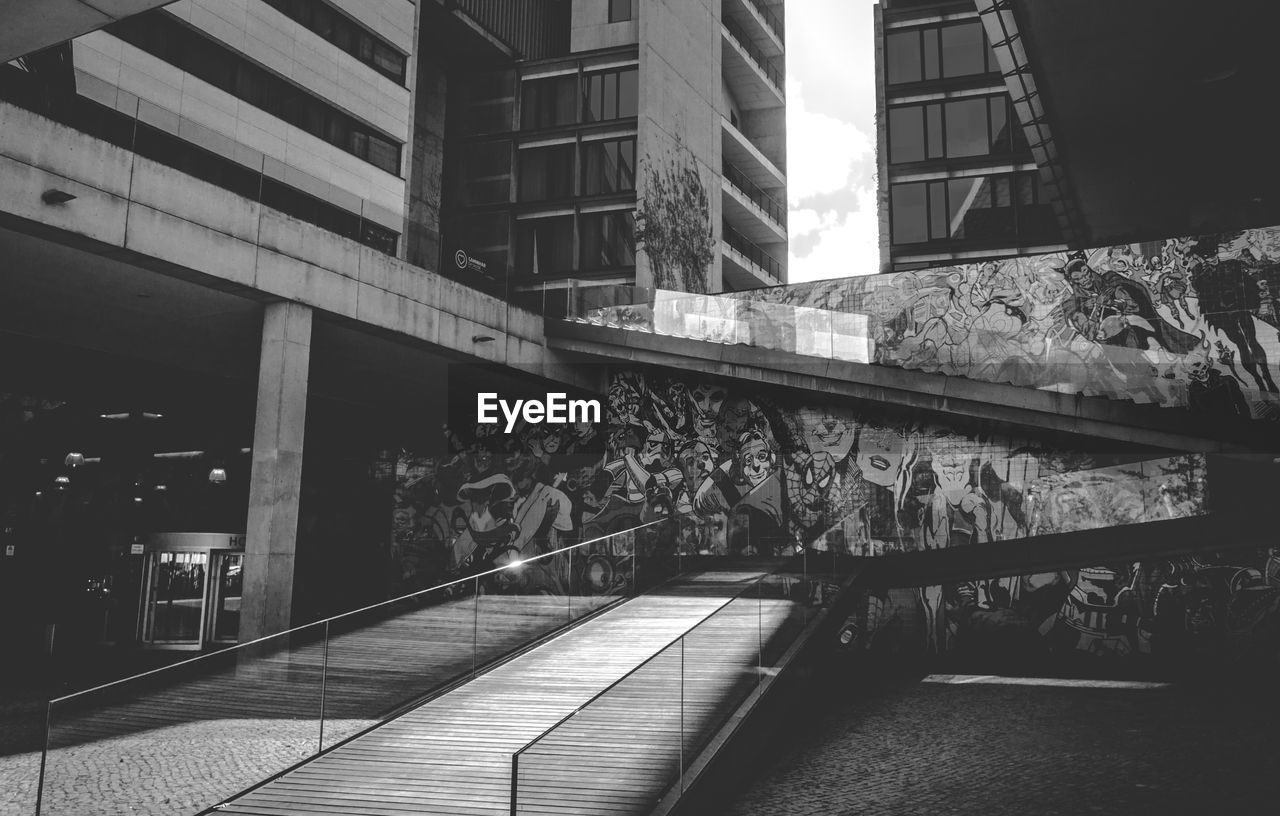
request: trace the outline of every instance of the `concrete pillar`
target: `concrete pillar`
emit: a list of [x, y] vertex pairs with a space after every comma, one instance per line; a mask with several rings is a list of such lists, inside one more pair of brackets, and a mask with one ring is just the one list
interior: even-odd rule
[[301, 481], [312, 324], [312, 308], [292, 302], [268, 303], [264, 312], [253, 448], [239, 642], [243, 643], [290, 627]]

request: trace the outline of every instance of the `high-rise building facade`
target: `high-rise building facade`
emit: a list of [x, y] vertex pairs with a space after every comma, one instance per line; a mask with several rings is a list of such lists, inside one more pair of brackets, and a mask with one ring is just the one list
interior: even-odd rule
[[1012, 105], [1005, 80], [973, 2], [947, 0], [883, 0], [875, 6], [877, 125], [881, 271], [903, 270], [1050, 251], [1060, 248], [1063, 240], [1036, 163]]
[[16, 59], [0, 67], [0, 458], [0, 638], [16, 654], [81, 654], [97, 643], [190, 651], [257, 636], [403, 591], [422, 575], [400, 550], [457, 536], [458, 518], [406, 532], [405, 486], [457, 452], [441, 449], [440, 431], [466, 393], [573, 390], [604, 395], [603, 369], [569, 366], [545, 343], [535, 307], [550, 286], [621, 284], [707, 292], [786, 282], [784, 4], [760, 0], [182, 0], [111, 20], [87, 10], [58, 31], [75, 39], [51, 43], [41, 25], [16, 25], [0, 42]]

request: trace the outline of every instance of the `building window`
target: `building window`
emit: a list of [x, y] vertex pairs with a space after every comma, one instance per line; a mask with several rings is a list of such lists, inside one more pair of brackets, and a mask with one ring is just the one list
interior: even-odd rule
[[635, 266], [634, 245], [634, 214], [632, 210], [583, 214], [580, 219], [581, 248], [580, 261], [580, 270], [586, 272]]
[[599, 195], [633, 191], [635, 187], [635, 154], [636, 138], [584, 142], [582, 146], [582, 195]]
[[106, 27], [108, 32], [198, 78], [394, 175], [399, 175], [401, 146], [336, 108], [276, 75], [251, 63], [235, 52], [174, 20], [165, 12], [158, 10], [137, 15]]
[[525, 80], [522, 85], [521, 118], [521, 127], [525, 130], [539, 129], [574, 124], [578, 121], [575, 101], [577, 93], [577, 75], [563, 75], [541, 79]]
[[994, 54], [988, 43], [981, 22], [974, 21], [938, 26], [932, 26], [892, 32], [885, 36], [885, 67], [887, 84], [892, 85], [972, 76], [999, 71]]
[[583, 88], [584, 98], [583, 113], [584, 121], [591, 122], [607, 121], [622, 118], [635, 117], [638, 112], [638, 68], [629, 68], [620, 70], [594, 73], [585, 75]]
[[893, 107], [889, 109], [888, 121], [891, 164], [992, 155], [1006, 155], [1027, 148], [1021, 130], [1012, 119], [1007, 95], [968, 98], [939, 103]]
[[391, 45], [320, 0], [263, 0], [267, 4], [302, 25], [385, 76], [402, 85], [405, 81], [407, 59]]
[[608, 23], [624, 22], [636, 19], [638, 10], [638, 0], [608, 0]]
[[520, 149], [519, 154], [519, 200], [523, 202], [568, 198], [574, 196], [574, 145], [570, 143], [543, 147]]
[[954, 242], [996, 242], [1020, 237], [1050, 239], [1056, 231], [1056, 225], [1040, 185], [1037, 171], [1024, 172], [892, 185], [891, 191], [891, 228], [893, 244], [915, 244], [933, 241]]
[[574, 272], [574, 220], [572, 215], [565, 215], [522, 220], [517, 222], [516, 239], [516, 272], [521, 275], [543, 277], [563, 277]]

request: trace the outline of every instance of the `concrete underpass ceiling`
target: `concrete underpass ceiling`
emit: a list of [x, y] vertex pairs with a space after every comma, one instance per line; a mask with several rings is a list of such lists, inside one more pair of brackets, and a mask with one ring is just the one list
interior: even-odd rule
[[22, 336], [60, 346], [146, 362], [196, 374], [256, 381], [262, 304], [115, 259], [28, 234], [0, 228], [0, 334]]
[[1280, 151], [1274, 150], [1273, 100], [1280, 69], [1280, 53], [1273, 41], [1280, 24], [1280, 3], [1245, 0], [1074, 0], [1068, 3], [1015, 0], [1018, 25], [1088, 232], [1083, 241], [1091, 245], [1280, 223]]
[[0, 0], [0, 64], [101, 28], [122, 18], [168, 4], [173, 0]]

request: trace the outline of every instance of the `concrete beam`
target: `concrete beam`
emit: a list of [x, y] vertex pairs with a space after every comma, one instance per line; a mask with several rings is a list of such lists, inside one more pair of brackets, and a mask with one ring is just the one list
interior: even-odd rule
[[103, 27], [126, 17], [168, 4], [173, 0], [53, 0], [0, 0], [0, 63], [4, 63]]
[[801, 356], [794, 353], [739, 345], [729, 345], [548, 319], [545, 326], [548, 348], [604, 359], [665, 366], [824, 394], [831, 394], [1022, 426], [1034, 430], [1049, 430], [1181, 452], [1243, 452], [1280, 449], [1280, 432], [1261, 423], [1214, 423], [1185, 410], [1147, 406], [1096, 397], [1071, 395], [899, 368]]

